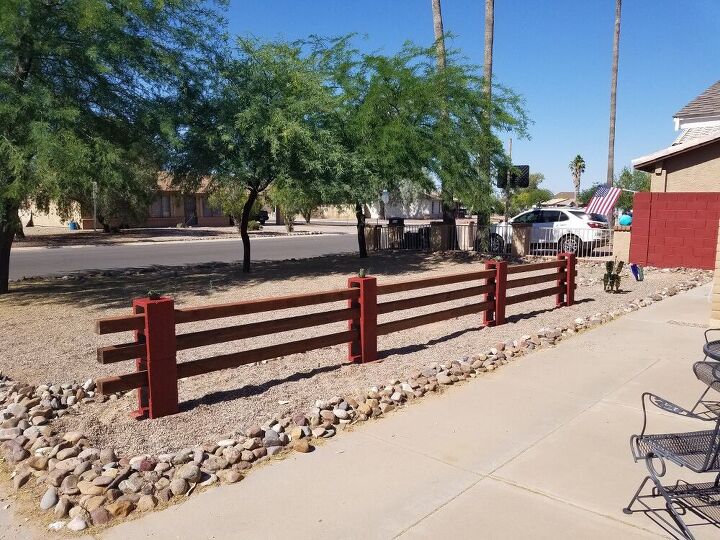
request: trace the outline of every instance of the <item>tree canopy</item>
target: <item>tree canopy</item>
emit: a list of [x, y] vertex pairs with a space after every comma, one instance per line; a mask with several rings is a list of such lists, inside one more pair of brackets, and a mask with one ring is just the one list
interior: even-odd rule
[[18, 208], [33, 201], [42, 206], [52, 199], [65, 209], [74, 201], [90, 201], [93, 182], [97, 182], [102, 213], [110, 214], [137, 208], [145, 209], [154, 189], [155, 176], [164, 160], [170, 126], [170, 104], [181, 88], [180, 81], [200, 71], [215, 49], [218, 19], [212, 5], [200, 0], [167, 0], [159, 2], [84, 0], [45, 1], [31, 0], [0, 0], [0, 179], [0, 292], [7, 292], [9, 254], [14, 235], [19, 229]]

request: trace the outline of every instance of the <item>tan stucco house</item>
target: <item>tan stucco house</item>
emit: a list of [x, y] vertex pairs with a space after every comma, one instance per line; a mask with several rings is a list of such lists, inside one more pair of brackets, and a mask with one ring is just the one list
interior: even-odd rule
[[[135, 227], [174, 227], [179, 225], [212, 227], [231, 225], [231, 219], [220, 210], [211, 207], [208, 198], [209, 179], [204, 179], [195, 193], [185, 193], [180, 188], [172, 184], [172, 178], [166, 174], [160, 174], [158, 178], [156, 197], [148, 209], [146, 218], [142, 221], [137, 223], [125, 224]], [[76, 221], [81, 229], [92, 229], [94, 224], [92, 207], [86, 208], [78, 204], [74, 205], [69, 217], [65, 220], [59, 213], [55, 204], [51, 202], [47, 212], [32, 206], [20, 212], [21, 221], [25, 225], [32, 219], [34, 226], [66, 226], [69, 221]]]
[[651, 192], [720, 192], [720, 81], [718, 81], [676, 113], [674, 117], [675, 128], [681, 132], [671, 146], [632, 161], [633, 168], [651, 173]]

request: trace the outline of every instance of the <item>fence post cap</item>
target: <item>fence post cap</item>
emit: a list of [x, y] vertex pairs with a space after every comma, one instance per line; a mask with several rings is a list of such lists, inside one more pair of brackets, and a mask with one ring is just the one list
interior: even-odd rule
[[133, 306], [143, 306], [150, 305], [161, 304], [169, 302], [174, 302], [174, 298], [167, 296], [161, 296], [157, 298], [144, 297], [133, 299]]

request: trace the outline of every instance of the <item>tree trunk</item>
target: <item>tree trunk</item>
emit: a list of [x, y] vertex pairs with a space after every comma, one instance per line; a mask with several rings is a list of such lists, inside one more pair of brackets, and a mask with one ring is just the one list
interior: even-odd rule
[[621, 6], [622, 0], [616, 0], [612, 66], [611, 79], [610, 106], [608, 154], [607, 176], [606, 181], [608, 186], [612, 186], [614, 179], [614, 155], [615, 135], [616, 113], [617, 79], [618, 71], [619, 49], [620, 26], [621, 20]]
[[440, 0], [432, 0], [432, 11], [433, 17], [434, 35], [436, 43], [437, 55], [437, 66], [439, 70], [444, 69], [446, 64], [446, 54], [444, 40], [444, 34], [443, 23]]
[[251, 210], [258, 196], [258, 192], [255, 190], [249, 190], [248, 198], [243, 207], [240, 225], [240, 233], [243, 244], [243, 262], [242, 271], [245, 273], [250, 272], [251, 251], [250, 244], [250, 238], [248, 232], [248, 226]]
[[18, 207], [5, 201], [4, 208], [0, 209], [0, 294], [6, 294], [9, 290], [9, 272], [10, 254], [15, 235], [18, 229], [22, 230], [18, 214]]
[[365, 215], [363, 207], [361, 203], [356, 203], [357, 234], [358, 242], [359, 258], [368, 258], [365, 236]]
[[[491, 99], [492, 91], [491, 85], [492, 83], [493, 44], [494, 38], [494, 0], [485, 0], [485, 24], [484, 47], [484, 79], [483, 84], [484, 92], [489, 103]], [[490, 110], [487, 110], [487, 114], [489, 118]]]

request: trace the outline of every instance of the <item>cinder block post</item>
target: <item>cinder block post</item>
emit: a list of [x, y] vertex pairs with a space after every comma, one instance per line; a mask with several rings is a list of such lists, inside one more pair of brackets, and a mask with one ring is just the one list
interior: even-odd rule
[[507, 261], [486, 261], [486, 269], [495, 269], [495, 277], [487, 282], [494, 282], [495, 287], [494, 295], [486, 293], [486, 300], [495, 300], [494, 313], [491, 314], [486, 311], [484, 317], [484, 324], [488, 326], [493, 326], [505, 324], [506, 293], [507, 277]]
[[358, 300], [348, 300], [348, 307], [359, 307], [359, 318], [349, 320], [349, 328], [353, 330], [358, 329], [358, 337], [349, 343], [348, 358], [350, 362], [366, 363], [377, 360], [377, 282], [375, 277], [352, 277], [347, 280], [349, 288], [357, 288], [361, 291]]
[[157, 299], [143, 298], [133, 300], [134, 313], [145, 313], [145, 329], [136, 333], [136, 340], [146, 344], [146, 359], [136, 359], [137, 371], [147, 370], [148, 386], [138, 389], [138, 409], [132, 414], [136, 419], [155, 418], [175, 414], [179, 411], [177, 380], [176, 345], [174, 306], [174, 299], [166, 297]]

